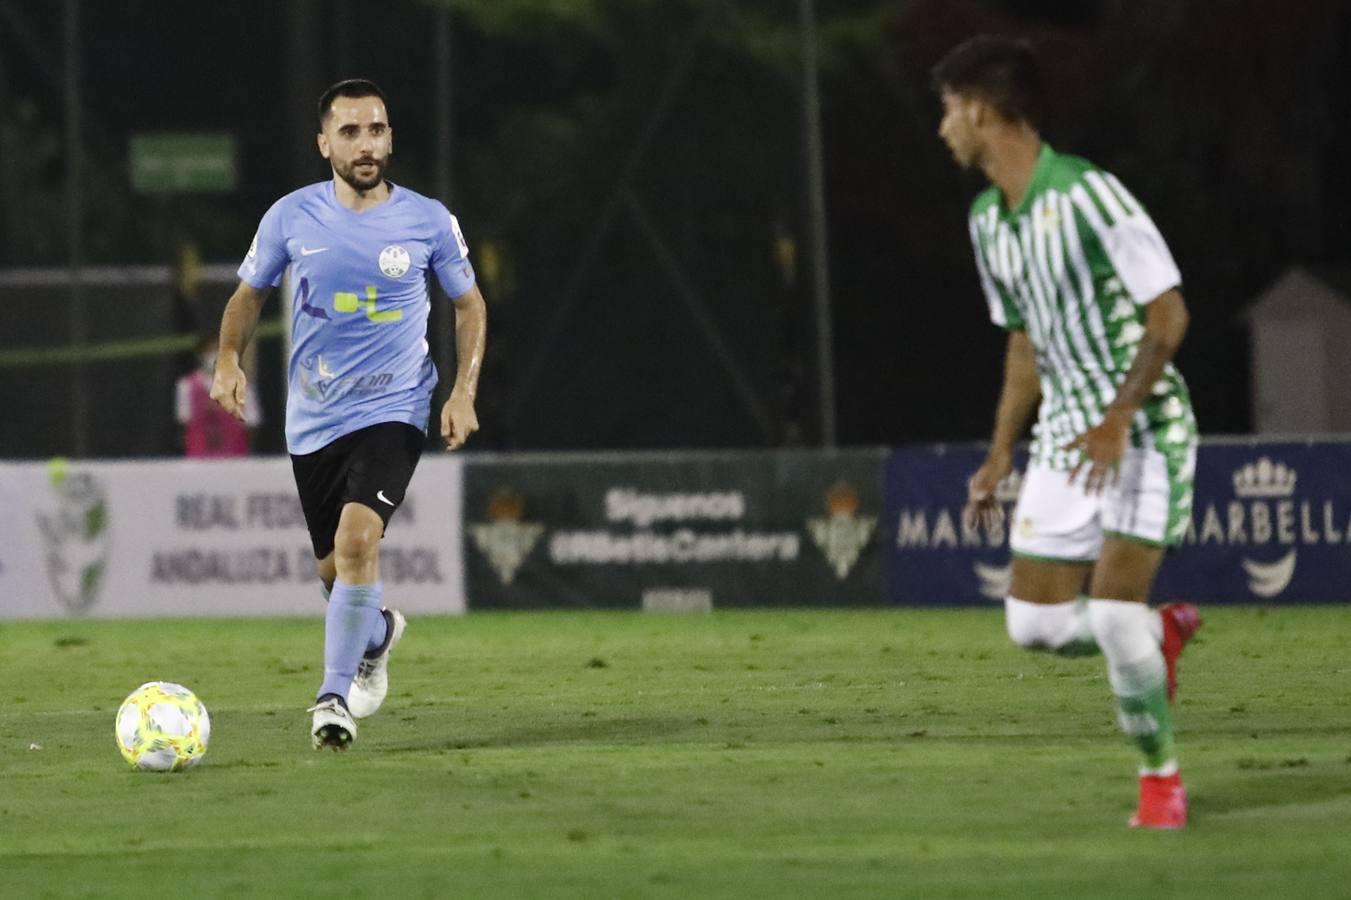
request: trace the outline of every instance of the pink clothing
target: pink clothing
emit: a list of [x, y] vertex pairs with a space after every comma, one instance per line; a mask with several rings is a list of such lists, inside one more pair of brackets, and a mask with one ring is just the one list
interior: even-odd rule
[[180, 378], [178, 385], [178, 418], [184, 429], [186, 456], [190, 458], [212, 458], [245, 456], [248, 451], [248, 425], [236, 419], [210, 399], [210, 381], [202, 371], [198, 370]]

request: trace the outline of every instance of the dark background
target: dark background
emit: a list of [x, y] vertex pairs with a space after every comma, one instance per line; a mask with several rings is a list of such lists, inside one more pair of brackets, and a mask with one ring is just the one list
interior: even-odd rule
[[[450, 0], [452, 103], [443, 110], [433, 99], [437, 2], [330, 0], [248, 0], [226, 4], [130, 0], [80, 4], [86, 264], [170, 264], [187, 245], [209, 262], [237, 262], [264, 210], [283, 193], [330, 175], [313, 146], [315, 98], [330, 81], [359, 73], [384, 85], [397, 140], [391, 180], [444, 197], [462, 222], [490, 309], [489, 355], [482, 381], [478, 449], [780, 446], [817, 443], [820, 433], [807, 212], [797, 0]], [[1347, 157], [1351, 147], [1351, 11], [1339, 0], [1002, 0], [829, 0], [817, 3], [839, 444], [852, 445], [985, 438], [999, 387], [1003, 336], [986, 321], [966, 235], [965, 212], [981, 178], [957, 171], [935, 134], [939, 112], [926, 72], [949, 47], [982, 30], [1026, 36], [1038, 46], [1050, 89], [1047, 140], [1113, 170], [1149, 208], [1178, 258], [1194, 320], [1178, 363], [1191, 385], [1203, 433], [1242, 433], [1251, 427], [1246, 305], [1289, 266], [1351, 264]], [[60, 2], [0, 2], [0, 267], [62, 266], [67, 258]], [[191, 361], [180, 354], [82, 367], [94, 390], [91, 455], [175, 453], [171, 382]], [[231, 131], [239, 147], [236, 192], [165, 197], [134, 194], [128, 178], [128, 137], [138, 132]], [[11, 389], [30, 401], [0, 427], [0, 456], [44, 456], [70, 452], [68, 387], [76, 367], [0, 368]], [[229, 285], [183, 298], [94, 291], [90, 341], [213, 330]], [[60, 290], [7, 298], [0, 312], [0, 350], [69, 343], [69, 314]], [[263, 343], [259, 382], [270, 421], [259, 447], [280, 452], [281, 369], [276, 341]], [[452, 125], [452, 165], [439, 172], [434, 155], [440, 116]]]

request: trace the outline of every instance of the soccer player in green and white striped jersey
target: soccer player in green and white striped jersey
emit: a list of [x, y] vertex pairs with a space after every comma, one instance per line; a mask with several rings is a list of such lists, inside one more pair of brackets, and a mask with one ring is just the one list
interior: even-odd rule
[[970, 235], [991, 319], [1008, 332], [1004, 377], [991, 450], [969, 485], [967, 516], [973, 522], [995, 514], [995, 486], [1010, 472], [1013, 445], [1036, 412], [1032, 453], [1010, 529], [1013, 560], [1006, 618], [1009, 635], [1020, 646], [1068, 654], [1103, 652], [1121, 724], [1142, 751], [1139, 804], [1131, 825], [1173, 829], [1186, 824], [1186, 795], [1178, 772], [1169, 705], [1175, 686], [1175, 660], [1200, 623], [1195, 608], [1186, 603], [1150, 610], [1146, 597], [1165, 550], [1181, 540], [1190, 510], [1197, 431], [1186, 386], [1171, 362], [1189, 318], [1180, 289], [1181, 275], [1163, 239], [1139, 201], [1113, 176], [1084, 159], [1059, 154], [1043, 141], [1037, 129], [1040, 85], [1035, 56], [1023, 41], [978, 36], [953, 49], [933, 70], [945, 109], [939, 133], [960, 165], [982, 169], [992, 184], [971, 206]]

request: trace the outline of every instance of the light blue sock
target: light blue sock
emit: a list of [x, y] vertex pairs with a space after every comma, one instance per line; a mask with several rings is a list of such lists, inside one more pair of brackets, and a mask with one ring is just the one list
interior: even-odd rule
[[[387, 638], [389, 621], [386, 616], [382, 615], [382, 620], [372, 637], [366, 652], [366, 656], [371, 656], [378, 650], [382, 649]], [[320, 581], [320, 590], [327, 604], [333, 590]], [[382, 583], [379, 586], [382, 591]]]
[[387, 621], [381, 611], [382, 582], [365, 585], [349, 585], [338, 579], [330, 595], [326, 617], [325, 638], [325, 668], [324, 679], [317, 696], [335, 694], [346, 699], [361, 660], [367, 650], [377, 648], [384, 642]]

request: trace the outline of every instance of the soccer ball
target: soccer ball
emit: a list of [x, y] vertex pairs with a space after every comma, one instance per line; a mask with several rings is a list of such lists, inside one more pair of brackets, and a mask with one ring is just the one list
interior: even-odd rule
[[115, 723], [115, 736], [120, 753], [135, 769], [156, 771], [175, 771], [195, 766], [205, 754], [210, 737], [210, 719], [205, 707], [191, 690], [178, 684], [157, 681], [143, 684], [130, 694], [119, 708]]

